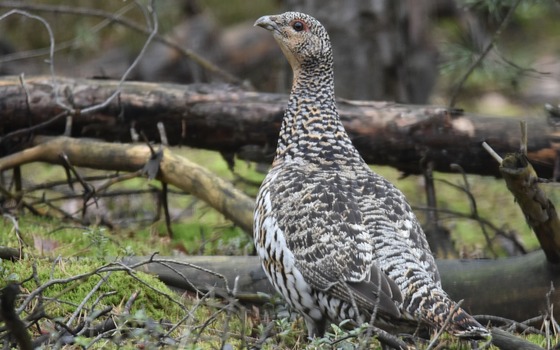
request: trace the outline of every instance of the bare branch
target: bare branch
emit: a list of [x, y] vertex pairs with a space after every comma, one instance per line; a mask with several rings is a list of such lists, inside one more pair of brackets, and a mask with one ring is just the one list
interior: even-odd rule
[[[120, 13], [115, 14], [106, 11], [90, 8], [56, 5], [35, 4], [23, 3], [16, 1], [1, 1], [0, 7], [11, 8], [15, 9], [48, 12], [58, 14], [70, 14], [102, 18], [106, 21], [124, 26], [144, 35], [151, 35], [151, 31], [146, 29], [141, 25], [131, 20], [122, 17]], [[214, 74], [219, 76], [229, 83], [245, 84], [249, 85], [241, 79], [232, 75], [199, 55], [193, 51], [186, 48], [161, 35], [158, 34], [154, 36], [155, 40], [174, 49], [182, 55], [188, 58], [206, 70]], [[124, 8], [128, 11], [128, 6]], [[67, 45], [72, 45], [72, 42]]]
[[[137, 171], [143, 168], [152, 155], [150, 149], [144, 145], [126, 145], [60, 137], [52, 139], [47, 138], [43, 139], [36, 138], [37, 146], [4, 158], [0, 158], [0, 170], [13, 167], [14, 165], [37, 161], [50, 162], [54, 164], [60, 164], [60, 153], [66, 154], [74, 166], [80, 166], [119, 171]], [[254, 203], [252, 199], [228, 182], [213, 174], [203, 167], [164, 149], [161, 153], [161, 160], [159, 167], [158, 178], [168, 183], [176, 186], [202, 199], [237, 224], [247, 232], [252, 233], [252, 214]]]
[[153, 39], [156, 35], [158, 31], [159, 25], [158, 19], [154, 4], [154, 0], [151, 0], [149, 8], [147, 10], [151, 17], [151, 30], [142, 48], [138, 54], [133, 62], [129, 66], [119, 81], [118, 85], [116, 89], [113, 94], [106, 99], [103, 103], [86, 108], [82, 109], [81, 112], [83, 114], [88, 114], [104, 108], [110, 104], [121, 92], [123, 84], [132, 70], [136, 67], [144, 55], [146, 51]]
[[55, 42], [54, 35], [50, 26], [50, 25], [43, 17], [31, 14], [29, 12], [16, 9], [13, 9], [0, 16], [0, 21], [1, 21], [10, 16], [16, 14], [36, 20], [40, 22], [46, 29], [48, 33], [50, 45], [49, 46], [49, 58], [48, 62], [50, 67], [50, 71], [53, 81], [55, 76], [54, 67], [54, 62]]
[[503, 158], [496, 152], [485, 142], [483, 142], [482, 145], [485, 150], [499, 163], [501, 164], [503, 160]]
[[510, 8], [508, 12], [501, 22], [498, 28], [495, 32], [490, 41], [482, 52], [474, 62], [470, 65], [466, 71], [463, 76], [453, 89], [449, 103], [447, 108], [451, 109], [454, 107], [459, 93], [468, 78], [479, 64], [480, 64], [495, 45], [497, 40], [509, 23], [522, 0], [517, 0]]

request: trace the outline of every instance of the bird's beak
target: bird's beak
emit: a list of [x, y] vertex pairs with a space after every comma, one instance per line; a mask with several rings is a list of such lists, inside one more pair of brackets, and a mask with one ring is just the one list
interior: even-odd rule
[[272, 20], [271, 16], [261, 16], [254, 24], [254, 26], [258, 26], [273, 32], [281, 33], [280, 29], [276, 22]]

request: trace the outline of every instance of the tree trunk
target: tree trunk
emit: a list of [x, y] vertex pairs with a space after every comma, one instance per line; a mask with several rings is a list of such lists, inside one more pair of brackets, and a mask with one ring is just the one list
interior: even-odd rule
[[[160, 141], [162, 136], [157, 127], [158, 122], [162, 124], [168, 145], [185, 145], [215, 150], [253, 161], [270, 162], [275, 150], [278, 133], [287, 99], [287, 95], [250, 92], [226, 85], [182, 85], [125, 82], [122, 86], [120, 94], [105, 107], [82, 114], [84, 109], [104, 102], [118, 87], [118, 82], [107, 80], [93, 80], [43, 77], [27, 78], [23, 88], [18, 77], [4, 77], [0, 82], [0, 134], [4, 135], [0, 142], [0, 151], [4, 155], [17, 151], [30, 134], [61, 135], [68, 124], [63, 113], [59, 119], [52, 118], [65, 110], [56, 101], [56, 95], [62, 104], [71, 107], [68, 113], [71, 127], [66, 129], [66, 133], [74, 137], [93, 137], [108, 141], [131, 142], [133, 135], [144, 134], [150, 140]], [[368, 163], [393, 166], [407, 174], [422, 173], [420, 162], [432, 161], [434, 171], [455, 172], [449, 165], [458, 163], [467, 173], [500, 176], [494, 161], [480, 145], [485, 140], [499, 153], [506, 153], [518, 148], [518, 119], [471, 115], [430, 106], [408, 106], [385, 102], [371, 102], [338, 100], [341, 118], [355, 145]], [[552, 178], [557, 151], [554, 128], [543, 117], [530, 119], [528, 157], [541, 177]], [[37, 126], [50, 120], [50, 124]]]

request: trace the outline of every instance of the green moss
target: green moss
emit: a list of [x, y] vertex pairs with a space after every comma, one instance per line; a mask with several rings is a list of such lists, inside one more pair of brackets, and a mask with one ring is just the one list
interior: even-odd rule
[[534, 334], [530, 334], [525, 336], [525, 339], [533, 343], [546, 349], [553, 347], [554, 347], [554, 344], [558, 344], [560, 340], [560, 335], [556, 332], [552, 332], [552, 334], [548, 337], [546, 337], [542, 335]]
[[[119, 268], [114, 264], [105, 265], [101, 260], [85, 258], [66, 261], [52, 262], [46, 259], [22, 260], [18, 262], [0, 261], [0, 287], [9, 282], [22, 281], [22, 297], [16, 305], [20, 305], [27, 295], [38, 292], [41, 287], [45, 313], [50, 316], [50, 320], [67, 323], [78, 306], [83, 304], [82, 310], [70, 325], [72, 329], [97, 312], [111, 307], [111, 313], [94, 319], [92, 325], [99, 324], [109, 317], [116, 322], [116, 329], [108, 334], [108, 338], [100, 340], [86, 336], [79, 337], [76, 343], [96, 349], [113, 348], [134, 349], [140, 347], [155, 348], [159, 341], [175, 339], [180, 343], [171, 343], [170, 349], [209, 349], [218, 348], [224, 339], [235, 347], [239, 347], [252, 330], [244, 308], [216, 299], [183, 298], [171, 291], [155, 277], [141, 272], [117, 271], [109, 272], [101, 268]], [[39, 306], [37, 297], [25, 309], [22, 317], [31, 314]], [[44, 318], [37, 325], [44, 330], [49, 330], [53, 323]], [[173, 325], [178, 325], [169, 335], [171, 338], [164, 337]], [[33, 265], [37, 273], [34, 279], [26, 280], [32, 275]], [[133, 298], [130, 308], [125, 305]]]
[[[50, 257], [54, 258], [59, 256], [70, 257], [79, 257], [86, 256], [100, 258], [135, 254], [140, 255], [148, 255], [156, 251], [169, 255], [171, 251], [168, 245], [157, 237], [150, 237], [149, 231], [119, 230], [113, 231], [103, 227], [87, 227], [72, 223], [66, 223], [53, 218], [43, 217], [37, 217], [29, 215], [22, 215], [17, 218], [17, 226], [19, 230], [19, 235], [24, 241], [24, 253], [34, 256]], [[4, 217], [0, 221], [0, 245], [19, 247], [18, 239], [13, 221], [8, 218]]]
[[[140, 272], [120, 271], [93, 273], [106, 263], [98, 259], [83, 258], [72, 260], [60, 260], [56, 263], [46, 259], [24, 259], [16, 262], [2, 261], [2, 271], [0, 271], [0, 280], [6, 283], [14, 280], [8, 276], [17, 276], [18, 282], [26, 281], [21, 285], [24, 291], [31, 292], [43, 285], [49, 284], [42, 294], [45, 299], [45, 311], [51, 316], [64, 318], [73, 312], [76, 308], [103, 278], [105, 280], [85, 304], [85, 310], [92, 308], [98, 297], [103, 296], [95, 306], [98, 311], [108, 307], [113, 307], [113, 312], [117, 315], [121, 313], [125, 302], [135, 293], [140, 293], [130, 309], [131, 314], [141, 310], [154, 319], [179, 319], [185, 311], [169, 298], [179, 299], [160, 280], [153, 276]], [[37, 270], [36, 278], [29, 280], [33, 273], [33, 266]], [[85, 276], [77, 279], [73, 276]], [[32, 312], [28, 307], [27, 311]]]
[[239, 228], [231, 225], [219, 227], [215, 227], [195, 222], [181, 223], [174, 225], [174, 241], [176, 245], [180, 245], [184, 251], [190, 255], [238, 255], [243, 253], [248, 253], [248, 250], [252, 250], [253, 244], [251, 238]]

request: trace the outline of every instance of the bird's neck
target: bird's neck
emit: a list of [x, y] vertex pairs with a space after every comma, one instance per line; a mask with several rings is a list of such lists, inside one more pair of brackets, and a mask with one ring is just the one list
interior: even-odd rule
[[332, 67], [319, 67], [303, 69], [294, 69], [294, 79], [288, 106], [285, 113], [280, 133], [275, 161], [275, 165], [286, 162], [321, 163], [332, 165], [353, 164], [360, 164], [363, 160], [356, 150], [347, 134], [339, 117], [335, 101], [334, 86], [334, 76]]

